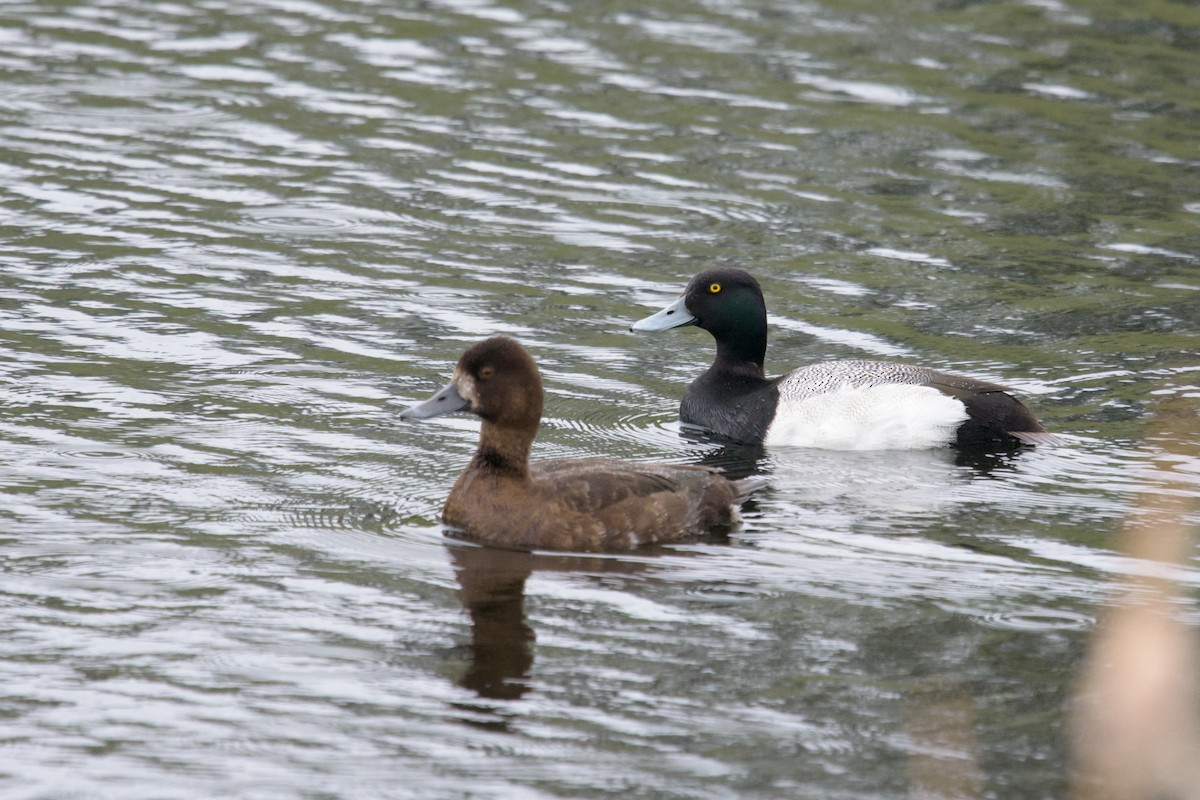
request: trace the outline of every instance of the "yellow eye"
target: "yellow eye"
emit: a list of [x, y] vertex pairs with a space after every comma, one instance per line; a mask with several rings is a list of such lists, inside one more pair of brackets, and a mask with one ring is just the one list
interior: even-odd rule
[[709, 285], [709, 289], [710, 293], [715, 294], [719, 293], [722, 288], [721, 284], [715, 282]]
[[487, 366], [482, 368], [479, 372], [479, 378], [485, 380], [490, 379], [494, 374], [494, 368], [490, 366]]

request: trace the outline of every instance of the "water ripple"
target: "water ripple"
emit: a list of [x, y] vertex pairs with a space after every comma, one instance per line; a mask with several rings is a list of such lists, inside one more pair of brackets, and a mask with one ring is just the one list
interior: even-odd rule
[[[1069, 795], [1061, 699], [1114, 583], [1145, 575], [1176, 582], [1188, 616], [1200, 578], [1196, 559], [1167, 569], [1123, 555], [1109, 540], [1156, 480], [1191, 498], [1200, 471], [1185, 439], [1140, 441], [1158, 408], [1195, 399], [1194, 299], [1195, 141], [1177, 75], [1200, 74], [1184, 29], [1144, 8], [1145, 25], [1114, 25], [1050, 5], [847, 9], [811, 4], [508, 5], [492, 0], [443, 0], [390, 6], [342, 0], [212, 0], [201, 5], [27, 0], [0, 8], [0, 157], [6, 246], [0, 257], [0, 623], [5, 797], [578, 797], [640, 792], [671, 797], [891, 796], [914, 785], [912, 761], [930, 748], [913, 732], [914, 702], [933, 689], [970, 696], [968, 728], [982, 786], [1016, 797]], [[847, 355], [919, 360], [1020, 384], [1060, 444], [972, 459], [950, 452], [854, 454], [731, 446], [678, 423], [679, 396], [712, 359], [711, 338], [693, 329], [635, 338], [628, 323], [669, 302], [699, 269], [745, 266], [769, 289], [773, 369]], [[579, 557], [498, 553], [446, 539], [441, 504], [478, 442], [479, 420], [462, 414], [417, 425], [395, 415], [443, 384], [467, 344], [498, 332], [520, 337], [542, 365], [547, 404], [534, 455], [703, 463], [766, 480], [728, 537], [631, 554]]]

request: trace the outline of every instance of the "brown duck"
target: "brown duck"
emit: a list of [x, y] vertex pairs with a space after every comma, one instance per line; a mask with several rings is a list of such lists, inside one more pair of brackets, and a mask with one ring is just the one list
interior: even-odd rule
[[459, 359], [450, 383], [425, 402], [403, 411], [401, 419], [426, 419], [466, 409], [483, 419], [477, 452], [452, 489], [443, 509], [443, 521], [462, 537], [488, 545], [514, 549], [548, 549], [582, 551], [612, 551], [693, 539], [710, 530], [734, 524], [739, 504], [763, 483], [757, 479], [731, 481], [709, 467], [637, 463], [604, 458], [529, 461], [530, 449], [539, 427], [544, 400], [539, 370], [527, 351], [516, 340], [499, 335], [470, 346]]

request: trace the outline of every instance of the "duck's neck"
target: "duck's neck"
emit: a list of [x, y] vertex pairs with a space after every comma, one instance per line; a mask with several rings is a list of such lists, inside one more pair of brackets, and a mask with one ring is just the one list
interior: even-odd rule
[[712, 368], [723, 373], [731, 373], [750, 378], [758, 378], [765, 379], [764, 362], [766, 347], [766, 332], [765, 325], [761, 331], [756, 330], [746, 334], [717, 340], [717, 355]]
[[472, 461], [472, 467], [477, 470], [520, 479], [527, 478], [529, 473], [528, 461], [531, 447], [536, 430], [516, 429], [484, 421], [481, 433], [479, 445]]

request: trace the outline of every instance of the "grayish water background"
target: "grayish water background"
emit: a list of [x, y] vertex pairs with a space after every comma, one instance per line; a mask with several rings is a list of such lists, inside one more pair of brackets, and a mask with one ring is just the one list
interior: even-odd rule
[[[777, 798], [892, 798], [921, 792], [913, 764], [932, 755], [971, 764], [980, 797], [1064, 797], [1068, 780], [1064, 711], [1090, 629], [1127, 562], [1111, 546], [1144, 469], [1143, 425], [1159, 401], [1195, 393], [1200, 312], [1200, 11], [1185, 3], [939, 2], [370, 3], [329, 0], [41, 3], [0, 5], [0, 520], [0, 794], [7, 798]], [[497, 331], [519, 336], [541, 363], [549, 397], [538, 453], [715, 463], [771, 477], [733, 539], [622, 558], [503, 557], [442, 540], [439, 503], [475, 445], [476, 425], [465, 417], [417, 426], [396, 421], [397, 410], [441, 385], [466, 344]], [[1017, 385], [1065, 445], [965, 464], [950, 453], [735, 452], [681, 436], [674, 413], [683, 388], [712, 358], [711, 340], [695, 329], [634, 336], [627, 324], [670, 300], [695, 271], [720, 264], [748, 267], [764, 282], [772, 317], [769, 370], [837, 356], [904, 358]], [[1179, 573], [1194, 602], [1200, 563]]]

